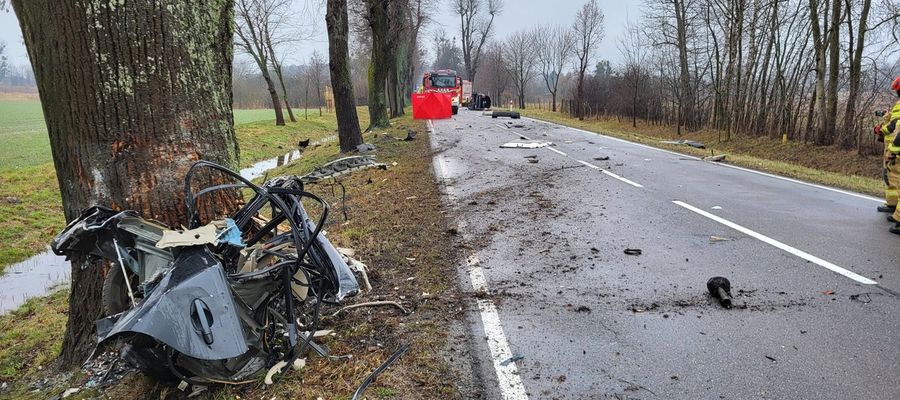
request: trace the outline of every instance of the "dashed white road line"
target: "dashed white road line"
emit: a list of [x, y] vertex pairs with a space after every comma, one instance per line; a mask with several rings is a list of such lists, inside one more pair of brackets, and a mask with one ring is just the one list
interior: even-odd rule
[[637, 188], [643, 188], [644, 186], [642, 185], [620, 176], [607, 170], [601, 170], [602, 173]]
[[[884, 200], [879, 198], [845, 190], [786, 177], [725, 163], [713, 163], [713, 165], [730, 168], [785, 181], [820, 189], [842, 194], [876, 202], [883, 203]], [[610, 136], [599, 133], [546, 121], [523, 117], [532, 121], [541, 122], [560, 127], [580, 132], [595, 137], [599, 136], [606, 139], [644, 148], [677, 156], [681, 158], [686, 158], [694, 160], [702, 160], [701, 158], [668, 150], [655, 147]]]
[[567, 154], [563, 152], [558, 150], [551, 147], [547, 147], [547, 149], [554, 152], [566, 157], [568, 156]]
[[672, 201], [677, 205], [707, 218], [738, 231], [784, 251], [818, 265], [860, 283], [870, 285], [878, 284], [874, 280], [867, 278], [822, 259], [788, 245], [730, 221], [688, 204], [681, 201]]
[[[549, 150], [557, 153], [565, 157], [571, 158], [579, 163], [588, 167], [592, 169], [598, 170], [606, 175], [630, 185], [639, 188], [645, 187], [642, 185], [611, 172], [600, 167], [585, 161], [576, 159], [567, 155], [567, 154], [551, 147], [545, 147]], [[514, 133], [527, 140], [532, 140], [524, 135], [514, 131], [510, 128], [501, 124], [496, 125], [502, 127], [509, 129]]]

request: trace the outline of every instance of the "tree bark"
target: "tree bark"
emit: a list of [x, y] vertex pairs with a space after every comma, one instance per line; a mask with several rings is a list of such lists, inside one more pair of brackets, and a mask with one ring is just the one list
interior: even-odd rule
[[386, 100], [386, 86], [391, 63], [393, 60], [389, 29], [388, 0], [366, 0], [369, 23], [372, 35], [372, 44], [371, 59], [368, 74], [368, 89], [369, 93], [368, 106], [370, 121], [369, 129], [384, 128], [389, 127], [390, 123]]
[[327, 0], [326, 20], [329, 42], [329, 63], [330, 77], [334, 95], [335, 111], [337, 119], [339, 143], [342, 152], [352, 151], [363, 142], [357, 113], [350, 69], [350, 60], [348, 47], [349, 31], [349, 25], [347, 9], [347, 0]]
[[[183, 177], [192, 164], [202, 159], [237, 168], [239, 153], [233, 128], [231, 79], [233, 20], [233, 4], [226, 0], [210, 0], [194, 2], [165, 2], [158, 0], [141, 0], [125, 2], [88, 1], [14, 0], [14, 5], [38, 86], [66, 217], [70, 222], [84, 208], [98, 204], [117, 209], [132, 209], [172, 227], [188, 223], [183, 195]], [[60, 355], [62, 366], [79, 366], [93, 347], [94, 321], [101, 316], [100, 297], [103, 270], [76, 258], [72, 264], [72, 287], [69, 302], [69, 317]], [[203, 219], [235, 210], [238, 192], [218, 192], [200, 203]], [[204, 184], [218, 181], [206, 175]]]
[[[865, 44], [865, 37], [868, 27], [867, 20], [871, 5], [871, 0], [864, 0], [862, 6], [857, 34], [856, 45], [854, 50], [851, 43], [851, 62], [849, 74], [849, 91], [843, 125], [843, 129], [845, 140], [842, 144], [847, 149], [851, 143], [848, 139], [857, 137], [849, 134], [855, 131], [857, 114], [856, 109], [859, 98], [861, 75], [861, 65]], [[848, 8], [848, 16], [850, 11]]]
[[840, 61], [839, 59], [840, 51], [839, 34], [842, 5], [840, 0], [832, 0], [832, 5], [831, 28], [828, 34], [829, 54], [828, 91], [826, 115], [824, 115], [825, 121], [825, 138], [820, 144], [824, 144], [829, 145], [834, 143], [836, 131], [838, 92], [839, 66]]

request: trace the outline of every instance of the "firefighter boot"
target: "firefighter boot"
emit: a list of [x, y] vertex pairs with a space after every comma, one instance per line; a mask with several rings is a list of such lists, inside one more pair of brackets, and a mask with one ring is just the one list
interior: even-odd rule
[[890, 232], [895, 234], [900, 235], [900, 222], [893, 227], [889, 229]]

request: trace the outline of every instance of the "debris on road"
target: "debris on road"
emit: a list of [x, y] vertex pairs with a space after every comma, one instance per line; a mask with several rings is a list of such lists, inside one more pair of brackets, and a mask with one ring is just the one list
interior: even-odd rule
[[587, 307], [587, 306], [582, 305], [577, 307], [572, 311], [579, 313], [586, 312], [584, 313], [589, 313], [592, 311], [591, 308]]
[[667, 144], [679, 145], [683, 145], [701, 149], [705, 149], [706, 148], [704, 144], [703, 143], [691, 140], [680, 140], [676, 141], [660, 141], [660, 143]]
[[601, 156], [597, 157], [594, 157], [593, 160], [598, 161], [606, 161], [610, 160], [610, 157], [608, 156]]
[[402, 139], [405, 141], [411, 141], [415, 139], [417, 135], [417, 133], [415, 130], [411, 129], [407, 129], [407, 134], [406, 138]]
[[303, 149], [304, 149], [310, 145], [310, 139], [306, 139], [304, 140], [300, 140], [298, 143], [298, 148]]
[[519, 148], [532, 149], [546, 147], [551, 145], [551, 142], [535, 140], [520, 140], [506, 143], [500, 146], [500, 148]]
[[624, 250], [624, 254], [628, 255], [637, 256], [642, 255], [642, 250], [640, 249], [636, 249], [628, 248]]
[[726, 155], [722, 154], [723, 155], [718, 155], [705, 157], [704, 156], [703, 161], [714, 162], [721, 162], [725, 160], [726, 159]]
[[530, 163], [538, 163], [539, 161], [538, 159], [534, 158], [526, 160]]
[[774, 363], [778, 361], [773, 357], [766, 355], [765, 354], [765, 358], [766, 358], [773, 362]]
[[732, 308], [732, 303], [731, 286], [729, 280], [723, 277], [713, 277], [708, 280], [707, 284], [707, 288], [711, 296], [719, 300], [721, 305], [726, 308]]
[[515, 354], [509, 358], [500, 362], [501, 367], [502, 366], [506, 366], [510, 364], [524, 359], [526, 357], [523, 355], [519, 354]]
[[727, 241], [731, 241], [731, 239], [714, 235], [709, 238], [710, 243], [715, 243]]
[[884, 293], [865, 292], [865, 293], [850, 295], [849, 298], [852, 301], [861, 302], [859, 303], [867, 304], [872, 301], [871, 295], [884, 295]]
[[520, 114], [519, 112], [509, 111], [494, 111], [490, 114], [492, 118], [504, 117], [508, 117], [514, 119], [520, 119]]

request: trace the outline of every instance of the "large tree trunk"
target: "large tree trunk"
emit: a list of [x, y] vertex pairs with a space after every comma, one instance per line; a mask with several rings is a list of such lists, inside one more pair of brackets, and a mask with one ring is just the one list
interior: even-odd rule
[[342, 152], [347, 152], [355, 149], [363, 140], [359, 125], [351, 76], [349, 60], [348, 39], [349, 26], [347, 8], [347, 0], [327, 0], [326, 20], [329, 42], [329, 63], [330, 77], [334, 94], [335, 110], [338, 127], [339, 144]]
[[[160, 0], [117, 2], [14, 0], [13, 4], [20, 23], [40, 95], [67, 221], [77, 217], [81, 210], [94, 204], [139, 211], [143, 216], [174, 226], [188, 223], [183, 194], [183, 175], [200, 158], [236, 168], [239, 154], [233, 128], [231, 80], [233, 12], [232, 1], [165, 2]], [[60, 357], [63, 366], [79, 366], [93, 347], [93, 321], [101, 316], [100, 301], [102, 269], [77, 259], [72, 262], [72, 286], [69, 304], [69, 317]], [[236, 192], [221, 192], [200, 204], [206, 220], [218, 212], [232, 212], [237, 203]]]
[[369, 93], [368, 106], [370, 117], [370, 129], [390, 127], [390, 124], [385, 94], [387, 81], [390, 70], [390, 64], [393, 60], [389, 29], [388, 0], [365, 0], [368, 8], [369, 24], [372, 34], [372, 48], [368, 79], [368, 89]]

